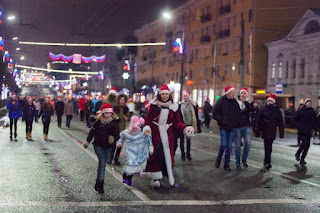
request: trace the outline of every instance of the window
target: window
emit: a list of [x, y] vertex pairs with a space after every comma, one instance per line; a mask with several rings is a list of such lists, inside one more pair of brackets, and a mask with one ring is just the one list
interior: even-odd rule
[[248, 14], [248, 21], [251, 22], [252, 20], [252, 9], [249, 9]]
[[190, 70], [189, 77], [189, 78], [191, 81], [193, 76], [192, 75], [192, 70]]
[[224, 53], [227, 54], [228, 52], [228, 41], [226, 41], [224, 45]]
[[218, 55], [222, 54], [221, 53], [221, 49], [222, 45], [220, 42], [218, 45]]
[[209, 26], [207, 26], [206, 29], [206, 35], [209, 35]]
[[235, 40], [232, 40], [231, 42], [232, 48], [232, 52], [236, 51], [235, 50]]
[[271, 78], [274, 79], [275, 78], [276, 64], [274, 63], [272, 63], [272, 67]]
[[231, 18], [227, 17], [225, 19], [225, 29], [230, 29], [230, 19]]
[[287, 79], [288, 78], [289, 70], [289, 61], [286, 61], [286, 67], [285, 78]]
[[279, 62], [278, 67], [278, 74], [279, 78], [282, 78], [282, 62]]
[[224, 67], [224, 76], [227, 76], [228, 70], [228, 64], [225, 64]]
[[232, 23], [233, 27], [236, 27], [236, 16], [233, 16], [232, 19]]
[[211, 78], [214, 78], [214, 66], [212, 66], [211, 69]]
[[198, 49], [196, 49], [195, 54], [195, 59], [198, 59]]
[[292, 64], [292, 69], [293, 71], [292, 78], [296, 78], [296, 59], [293, 59]]
[[209, 72], [208, 67], [205, 67], [205, 79], [207, 79], [208, 81], [209, 77]]
[[216, 34], [216, 24], [213, 24], [213, 34]]
[[234, 76], [235, 74], [235, 62], [232, 62], [231, 69], [231, 76]]
[[222, 31], [222, 21], [219, 21], [219, 31]]
[[211, 54], [213, 57], [215, 53], [215, 45], [212, 45]]
[[176, 81], [179, 82], [179, 72], [177, 72], [176, 75]]
[[305, 73], [305, 58], [302, 58], [301, 61], [300, 67], [301, 71], [300, 78], [303, 78]]
[[205, 35], [204, 34], [204, 28], [202, 28], [201, 31], [201, 36]]
[[171, 76], [171, 81], [174, 81], [174, 73], [172, 73]]
[[313, 33], [318, 32], [320, 31], [320, 26], [318, 22], [314, 20], [310, 21], [307, 25], [305, 30], [305, 34], [309, 34]]

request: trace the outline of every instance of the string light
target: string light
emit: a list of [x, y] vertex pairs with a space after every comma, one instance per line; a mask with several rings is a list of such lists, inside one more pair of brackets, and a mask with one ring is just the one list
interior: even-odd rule
[[151, 43], [134, 43], [116, 44], [93, 44], [69, 43], [61, 43], [43, 42], [29, 42], [19, 41], [19, 44], [30, 45], [49, 46], [69, 46], [88, 47], [117, 47], [122, 46], [120, 47], [129, 46], [163, 46], [167, 44], [165, 42]]
[[77, 74], [87, 74], [96, 75], [99, 73], [97, 72], [92, 72], [80, 71], [76, 71], [60, 70], [56, 70], [43, 68], [27, 66], [23, 65], [18, 65], [17, 63], [16, 67], [21, 68], [27, 69], [38, 70], [48, 72], [56, 72], [63, 73], [74, 74], [72, 73]]

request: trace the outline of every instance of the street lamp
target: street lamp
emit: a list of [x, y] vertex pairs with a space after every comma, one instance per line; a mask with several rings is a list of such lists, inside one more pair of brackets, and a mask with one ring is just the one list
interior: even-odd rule
[[22, 56], [21, 55], [20, 60], [24, 60], [25, 58], [26, 57]]
[[16, 48], [17, 51], [21, 51], [20, 50], [19, 46], [18, 48]]
[[16, 19], [17, 18], [13, 15], [9, 15], [11, 16], [8, 16], [7, 20], [12, 21]]
[[173, 17], [172, 16], [169, 11], [164, 11], [162, 14], [163, 18], [167, 20], [169, 20]]
[[18, 37], [13, 37], [12, 40], [18, 40]]

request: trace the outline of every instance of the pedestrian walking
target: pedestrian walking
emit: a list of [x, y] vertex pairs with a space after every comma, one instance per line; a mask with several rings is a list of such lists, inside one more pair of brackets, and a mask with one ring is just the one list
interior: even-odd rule
[[34, 102], [35, 108], [35, 122], [38, 123], [38, 118], [39, 112], [41, 108], [41, 105], [38, 98], [36, 98]]
[[256, 132], [257, 118], [260, 108], [259, 109], [259, 104], [256, 102], [254, 102], [253, 105], [253, 109], [250, 113], [251, 122], [251, 126], [254, 133]]
[[275, 141], [276, 135], [277, 127], [279, 128], [279, 132], [280, 138], [284, 138], [284, 127], [282, 114], [278, 106], [275, 105], [276, 101], [275, 99], [275, 95], [271, 94], [270, 94], [267, 100], [267, 102], [265, 106], [260, 109], [257, 120], [257, 124], [256, 137], [260, 137], [261, 131], [262, 133], [262, 137], [264, 140], [265, 157], [264, 158], [264, 167], [268, 170], [272, 167], [271, 162], [272, 146], [274, 139]]
[[29, 98], [27, 103], [23, 111], [22, 121], [25, 121], [26, 125], [26, 138], [28, 139], [32, 139], [32, 126], [35, 115], [35, 113], [36, 109], [34, 104], [32, 98]]
[[207, 98], [204, 105], [203, 109], [203, 113], [205, 118], [204, 122], [202, 124], [204, 123], [207, 129], [210, 129], [210, 125], [212, 112], [213, 108], [211, 104], [210, 105], [210, 100], [211, 99]]
[[7, 109], [9, 110], [10, 128], [10, 139], [12, 142], [12, 129], [14, 125], [14, 137], [16, 140], [17, 136], [17, 121], [21, 116], [22, 113], [21, 112], [20, 102], [17, 98], [16, 95], [13, 94], [11, 98], [8, 102], [7, 105]]
[[[119, 122], [118, 123], [120, 132], [124, 131], [126, 128], [126, 122], [129, 121], [130, 117], [130, 113], [128, 108], [126, 105], [128, 98], [125, 94], [120, 94], [117, 98], [117, 104], [118, 105], [114, 106], [114, 111], [119, 118]], [[116, 165], [120, 165], [119, 158], [121, 150], [121, 148], [116, 148], [116, 145], [114, 144], [111, 154], [110, 158], [110, 162], [107, 162], [111, 164], [114, 158], [114, 164]]]
[[225, 95], [218, 100], [213, 109], [213, 117], [217, 122], [219, 126], [220, 130], [220, 137], [221, 141], [219, 150], [217, 158], [215, 164], [216, 168], [219, 168], [221, 163], [222, 157], [225, 151], [224, 171], [231, 171], [230, 165], [230, 158], [232, 146], [232, 142], [235, 138], [236, 130], [239, 124], [240, 114], [240, 110], [239, 105], [235, 98], [235, 88], [228, 85], [225, 89]]
[[[317, 122], [318, 126], [316, 131], [315, 131], [312, 139], [313, 143], [314, 144], [319, 145], [320, 143], [320, 108], [319, 105], [316, 109], [317, 118]], [[318, 135], [318, 139], [317, 137]]]
[[66, 116], [66, 127], [70, 128], [71, 121], [74, 114], [74, 105], [71, 97], [69, 98], [68, 98], [64, 108], [64, 113]]
[[[183, 100], [179, 106], [179, 112], [181, 121], [183, 121], [187, 126], [191, 126], [193, 127], [195, 132], [201, 133], [201, 126], [198, 117], [198, 105], [190, 100], [190, 93], [188, 92], [184, 92], [183, 99]], [[175, 150], [173, 151], [176, 151], [178, 145], [177, 142], [177, 138], [181, 139], [180, 140], [181, 160], [185, 162], [186, 158], [190, 161], [192, 160], [191, 153], [191, 137], [186, 137], [174, 128], [175, 132]], [[185, 151], [184, 142], [186, 139], [186, 153]]]
[[187, 127], [180, 119], [178, 109], [179, 107], [177, 103], [174, 103], [168, 87], [165, 83], [161, 87], [157, 96], [155, 100], [150, 101], [150, 110], [149, 110], [145, 120], [145, 126], [143, 130], [145, 134], [152, 132], [152, 143], [154, 147], [154, 154], [150, 156], [147, 163], [146, 172], [141, 175], [152, 178], [152, 187], [160, 187], [160, 181], [163, 177], [167, 177], [171, 186], [174, 186], [175, 182], [172, 169], [173, 162], [174, 156], [174, 137], [173, 128], [174, 128], [188, 136], [192, 136], [194, 131], [193, 127], [189, 126]]
[[309, 149], [312, 131], [312, 129], [317, 130], [319, 125], [316, 112], [313, 110], [312, 105], [312, 101], [310, 98], [306, 98], [304, 102], [304, 106], [297, 112], [296, 117], [298, 131], [298, 135], [299, 135], [302, 142], [300, 146], [295, 155], [296, 161], [300, 161], [300, 165], [302, 165], [306, 164], [306, 163], [305, 159]]
[[143, 125], [145, 121], [144, 119], [137, 116], [132, 116], [130, 125], [128, 129], [124, 130], [120, 133], [120, 138], [117, 142], [117, 147], [119, 150], [122, 146], [125, 160], [125, 163], [123, 169], [123, 182], [129, 186], [133, 185], [132, 184], [132, 178], [134, 174], [140, 173], [145, 170], [147, 162], [147, 158], [149, 157], [149, 154], [152, 155], [154, 150], [151, 140], [151, 134], [144, 135], [141, 131], [141, 125]]
[[[241, 89], [240, 90], [240, 94], [238, 99], [237, 100], [240, 109], [239, 124], [237, 129], [236, 130], [236, 135], [235, 152], [236, 168], [239, 170], [243, 169], [242, 168], [240, 162], [240, 157], [244, 168], [248, 168], [247, 160], [249, 153], [251, 145], [251, 137], [250, 116], [250, 112], [253, 111], [254, 107], [246, 100], [248, 100], [248, 96], [249, 94], [247, 88], [243, 88]], [[241, 156], [241, 141], [243, 138], [244, 144], [243, 152], [242, 155], [242, 159]]]
[[43, 116], [42, 117], [43, 128], [44, 140], [48, 140], [48, 136], [49, 128], [51, 120], [51, 116], [55, 115], [54, 114], [53, 106], [52, 105], [49, 98], [45, 98], [45, 100], [41, 107], [40, 114], [39, 112], [39, 117]]
[[78, 103], [78, 105], [80, 112], [80, 121], [84, 122], [85, 113], [86, 109], [85, 107], [86, 99], [83, 97], [82, 96]]
[[58, 127], [60, 127], [61, 129], [62, 117], [64, 113], [65, 108], [65, 104], [62, 98], [63, 97], [58, 97], [58, 99], [55, 105], [57, 119], [58, 123]]
[[96, 183], [94, 187], [98, 193], [104, 193], [105, 168], [108, 159], [109, 159], [112, 148], [114, 141], [119, 141], [119, 132], [118, 119], [116, 115], [113, 110], [112, 105], [108, 103], [103, 104], [99, 113], [95, 116], [93, 116], [95, 119], [94, 125], [91, 129], [87, 138], [87, 142], [83, 144], [83, 148], [87, 148], [92, 139], [94, 138], [93, 146], [99, 162], [98, 165], [98, 169], [97, 174]]
[[93, 114], [97, 113], [95, 111], [96, 105], [99, 100], [97, 95], [93, 97], [95, 98], [92, 99], [93, 106], [92, 110], [92, 114]]
[[117, 92], [115, 87], [113, 85], [113, 88], [112, 86], [110, 90], [109, 90], [107, 98], [103, 100], [103, 103], [110, 103], [113, 107], [117, 105]]
[[99, 110], [101, 106], [103, 101], [103, 97], [102, 96], [98, 99], [100, 100], [96, 103], [94, 111], [94, 114], [96, 114]]
[[77, 98], [73, 98], [74, 110], [74, 114], [78, 114], [79, 112], [79, 108], [78, 103], [79, 105], [79, 99]]
[[85, 105], [85, 112], [86, 120], [86, 124], [88, 128], [91, 128], [91, 123], [89, 122], [91, 122], [89, 118], [92, 114], [93, 104], [91, 99], [89, 98], [91, 97], [87, 97]]

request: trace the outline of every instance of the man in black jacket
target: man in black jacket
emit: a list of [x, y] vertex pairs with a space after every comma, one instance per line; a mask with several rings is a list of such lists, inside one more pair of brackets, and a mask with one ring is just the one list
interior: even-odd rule
[[[312, 106], [312, 102], [310, 98], [306, 98], [304, 102], [304, 106], [297, 112], [296, 117], [298, 131], [298, 135], [302, 142], [300, 146], [295, 155], [296, 160], [301, 162], [299, 163], [302, 165], [306, 164], [305, 159], [306, 156], [309, 149], [310, 145], [311, 130], [313, 129], [317, 130], [318, 126], [318, 122], [316, 113], [315, 112], [311, 106]], [[301, 159], [300, 157], [301, 154]]]
[[58, 99], [55, 105], [56, 115], [57, 115], [58, 127], [62, 128], [61, 127], [62, 117], [64, 113], [65, 102], [64, 104], [62, 97], [58, 97]]
[[235, 88], [230, 86], [226, 86], [225, 91], [226, 95], [220, 98], [215, 105], [213, 111], [213, 117], [218, 123], [220, 129], [220, 133], [221, 143], [218, 154], [215, 164], [216, 168], [219, 168], [224, 151], [226, 150], [225, 155], [224, 169], [227, 171], [231, 170], [229, 165], [230, 163], [230, 157], [232, 145], [232, 142], [235, 136], [236, 131], [235, 130], [238, 125], [239, 121], [240, 108], [235, 98]]
[[209, 129], [210, 127], [211, 118], [210, 113], [212, 113], [212, 107], [210, 103], [209, 104], [210, 100], [208, 97], [205, 102], [205, 104], [203, 108], [203, 111], [205, 119], [203, 123], [205, 123], [206, 128]]
[[268, 170], [272, 167], [271, 162], [272, 144], [276, 137], [276, 131], [278, 126], [279, 128], [280, 138], [284, 138], [284, 127], [282, 114], [278, 106], [275, 106], [275, 95], [271, 94], [270, 94], [267, 100], [267, 102], [266, 106], [262, 107], [258, 115], [257, 122], [256, 137], [260, 137], [260, 133], [262, 132], [262, 137], [264, 140], [264, 146], [265, 152], [264, 165], [267, 170]]

